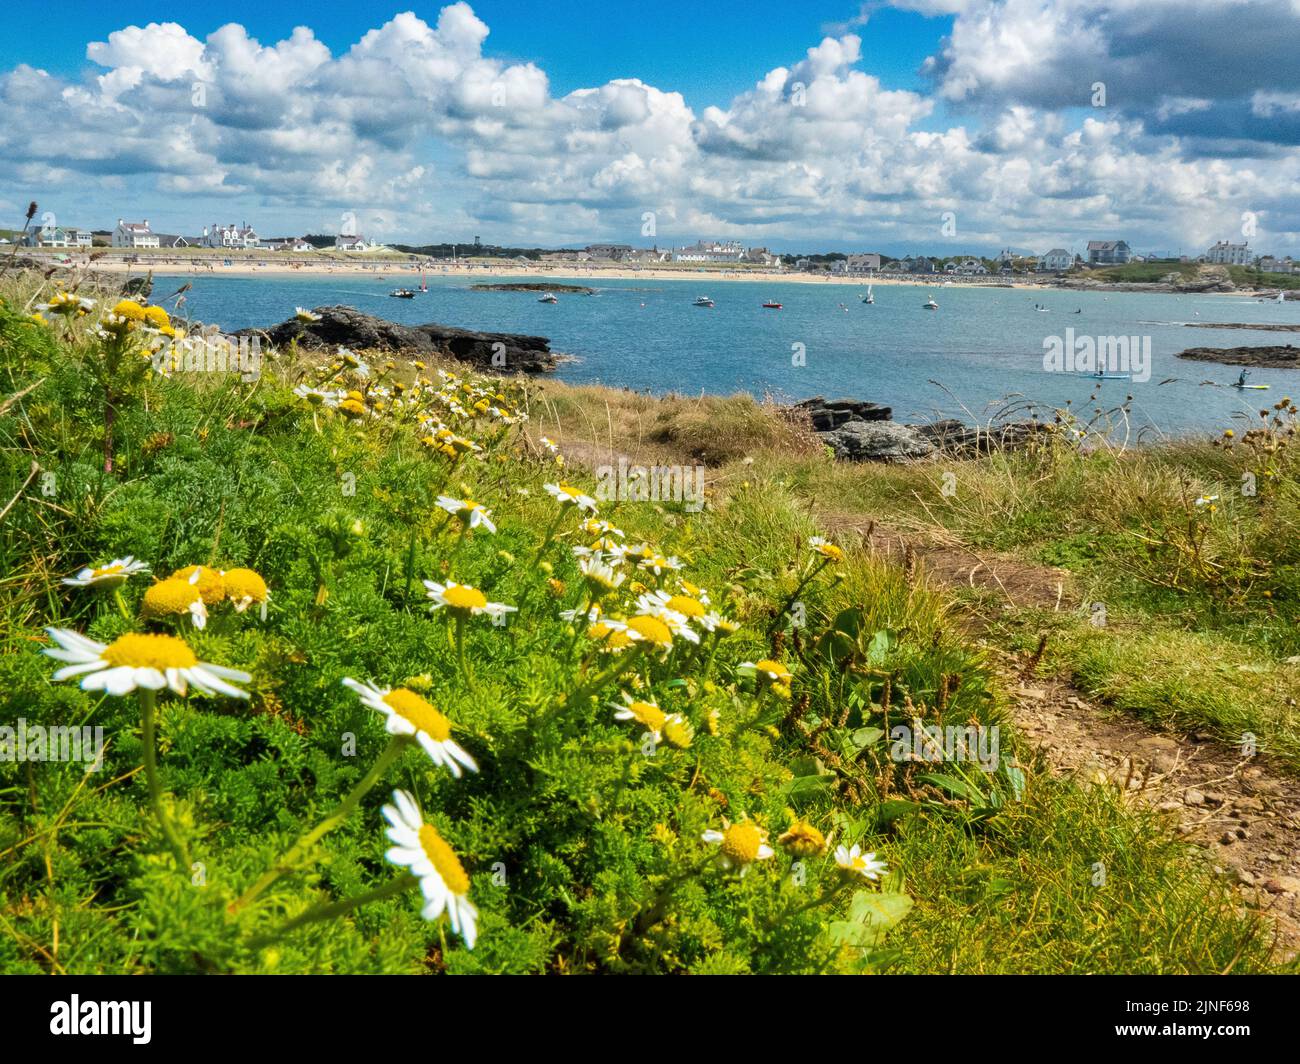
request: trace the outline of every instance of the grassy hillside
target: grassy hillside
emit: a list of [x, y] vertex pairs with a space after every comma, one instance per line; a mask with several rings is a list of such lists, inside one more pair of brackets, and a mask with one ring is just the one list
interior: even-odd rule
[[[1111, 789], [1050, 776], [1011, 728], [998, 675], [948, 593], [843, 534], [826, 544], [831, 504], [934, 519], [933, 468], [855, 471], [833, 465], [806, 436], [748, 398], [658, 401], [609, 390], [498, 380], [356, 352], [319, 359], [288, 349], [268, 358], [260, 375], [159, 369], [146, 355], [184, 327], [158, 311], [88, 290], [63, 298], [25, 278], [0, 292], [0, 677], [9, 721], [104, 728], [103, 766], [0, 759], [0, 970], [12, 972], [1201, 972], [1270, 970], [1270, 933], [1196, 853]], [[1294, 640], [1294, 561], [1275, 549], [1265, 574], [1252, 561], [1294, 525], [1294, 495], [1281, 495], [1267, 537], [1252, 525], [1193, 534], [1203, 560], [1242, 542], [1255, 552], [1248, 568], [1095, 570], [1118, 615], [1150, 616], [1214, 602], [1224, 615], [1203, 625], [1204, 657], [1231, 647], [1272, 669]], [[1085, 552], [1089, 527], [1115, 538], [1150, 515], [1059, 515], [1128, 475], [1054, 447], [1028, 482], [998, 462], [976, 463], [942, 521], [1015, 549]], [[633, 460], [708, 466], [707, 495], [651, 501], [599, 497], [603, 465]], [[213, 696], [169, 690], [196, 660], [231, 670]], [[1235, 473], [1236, 452], [1197, 456], [1204, 491]], [[78, 587], [64, 578], [129, 556], [150, 567], [125, 578], [95, 571]], [[1098, 661], [1096, 681], [1132, 691], [1124, 662]], [[80, 656], [127, 672], [59, 672]], [[1265, 713], [1262, 704], [1226, 692], [1232, 713]], [[939, 760], [925, 727], [956, 736]], [[1050, 650], [1083, 672], [1064, 636]], [[1209, 714], [1188, 696], [1169, 712]], [[890, 738], [900, 724], [914, 733], [906, 750]], [[1124, 545], [1134, 567], [1146, 546]]]

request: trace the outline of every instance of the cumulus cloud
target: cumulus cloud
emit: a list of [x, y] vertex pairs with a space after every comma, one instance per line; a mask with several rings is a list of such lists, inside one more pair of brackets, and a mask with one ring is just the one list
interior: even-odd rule
[[[17, 201], [29, 192], [74, 202], [97, 189], [117, 214], [158, 215], [150, 200], [161, 197], [187, 216], [228, 204], [278, 230], [277, 218], [331, 219], [355, 212], [367, 234], [419, 240], [494, 226], [503, 240], [546, 243], [634, 236], [651, 212], [661, 244], [703, 236], [739, 236], [754, 241], [939, 246], [944, 212], [956, 212], [958, 243], [1032, 248], [1121, 233], [1138, 244], [1202, 243], [1230, 234], [1245, 209], [1282, 242], [1297, 242], [1300, 180], [1300, 64], [1281, 29], [1298, 19], [1294, 0], [894, 0], [893, 7], [952, 19], [951, 32], [926, 67], [933, 92], [888, 89], [862, 59], [877, 3], [864, 5], [854, 32], [831, 33], [730, 100], [696, 110], [676, 91], [627, 77], [557, 96], [537, 64], [498, 60], [486, 52], [490, 29], [465, 2], [446, 6], [432, 25], [410, 11], [397, 15], [336, 56], [305, 26], [278, 42], [259, 42], [238, 24], [225, 25], [200, 41], [175, 22], [120, 29], [85, 52], [103, 72], [72, 83], [22, 64], [0, 76], [0, 198]], [[1107, 106], [1089, 108], [1094, 81], [1107, 84]]]

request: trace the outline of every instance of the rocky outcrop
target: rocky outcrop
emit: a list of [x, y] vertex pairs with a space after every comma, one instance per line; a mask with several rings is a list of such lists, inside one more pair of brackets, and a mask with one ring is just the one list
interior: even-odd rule
[[891, 421], [891, 407], [866, 401], [846, 399], [828, 401], [820, 396], [787, 407], [789, 415], [798, 420], [806, 419], [819, 439], [834, 450], [836, 458], [849, 461], [910, 462], [941, 455], [964, 458], [990, 453], [996, 450], [1022, 447], [1042, 433], [1051, 432], [1049, 426], [1033, 421], [1019, 421], [984, 427], [973, 427], [956, 420], [943, 420], [927, 424], [902, 424]]
[[470, 290], [479, 291], [536, 292], [552, 292], [594, 295], [595, 289], [589, 286], [550, 282], [540, 282], [538, 283], [477, 283], [470, 286]]
[[822, 440], [834, 450], [837, 458], [852, 461], [904, 462], [927, 458], [935, 453], [935, 447], [912, 427], [889, 421], [864, 421], [854, 420], [845, 423], [831, 431], [819, 434]]
[[294, 342], [303, 349], [333, 349], [340, 346], [356, 350], [385, 351], [417, 358], [423, 355], [441, 355], [455, 358], [489, 371], [536, 373], [553, 369], [558, 360], [545, 337], [505, 333], [478, 332], [432, 323], [408, 326], [368, 315], [348, 306], [324, 306], [313, 309], [319, 320], [305, 321], [295, 317], [265, 329], [243, 329], [234, 335], [256, 336], [271, 346], [284, 347]]
[[827, 400], [819, 396], [795, 404], [792, 409], [807, 416], [815, 432], [827, 432], [851, 421], [889, 421], [893, 415], [890, 407], [870, 402], [848, 399]]
[[1275, 369], [1300, 369], [1300, 348], [1290, 345], [1275, 346], [1248, 346], [1232, 348], [1194, 348], [1180, 352], [1177, 357], [1190, 360], [1215, 362], [1223, 364]]

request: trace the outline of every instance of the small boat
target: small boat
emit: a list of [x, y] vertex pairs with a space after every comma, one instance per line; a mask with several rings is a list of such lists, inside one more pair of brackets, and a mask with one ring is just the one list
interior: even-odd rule
[[874, 304], [874, 296], [872, 290], [872, 286], [868, 285], [866, 293], [861, 296], [861, 301], [865, 304]]
[[782, 304], [773, 300], [768, 300], [761, 305], [765, 309], [782, 309]]
[[539, 298], [538, 303], [555, 304], [559, 302], [556, 296], [553, 292], [547, 292]]
[[934, 300], [932, 295], [923, 306], [923, 309], [931, 310], [935, 310], [939, 309], [939, 305]]
[[1131, 374], [1094, 372], [1080, 375], [1090, 379], [1107, 380], [1131, 380]]
[[427, 280], [426, 280], [424, 267], [422, 265], [421, 270], [421, 283], [419, 291], [423, 294], [428, 292]]
[[405, 288], [400, 288], [394, 290], [389, 293], [389, 296], [395, 298], [411, 299], [415, 297], [416, 293], [415, 292]]
[[693, 303], [694, 306], [700, 307], [713, 308], [715, 304], [713, 300], [706, 296], [699, 296]]

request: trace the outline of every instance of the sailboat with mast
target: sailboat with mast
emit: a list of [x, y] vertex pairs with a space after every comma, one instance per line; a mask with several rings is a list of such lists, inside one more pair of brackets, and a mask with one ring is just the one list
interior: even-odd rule
[[861, 296], [861, 302], [869, 305], [874, 303], [874, 297], [871, 284], [868, 284], [866, 293]]

